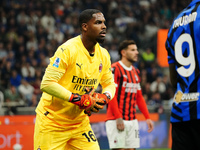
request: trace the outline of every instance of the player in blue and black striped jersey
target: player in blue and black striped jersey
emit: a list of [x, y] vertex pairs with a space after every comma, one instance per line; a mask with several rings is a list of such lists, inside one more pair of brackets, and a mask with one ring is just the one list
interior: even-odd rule
[[170, 78], [172, 85], [176, 88], [176, 92], [174, 98], [171, 114], [172, 132], [172, 150], [200, 150], [200, 143], [199, 145], [200, 137], [200, 0], [193, 0], [183, 11], [179, 13], [177, 17], [174, 20], [172, 25], [169, 30], [166, 43], [166, 48], [168, 52], [168, 59], [170, 74]]

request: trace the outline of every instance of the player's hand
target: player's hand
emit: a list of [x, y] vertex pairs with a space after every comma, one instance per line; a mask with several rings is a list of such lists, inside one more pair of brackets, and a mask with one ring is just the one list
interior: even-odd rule
[[120, 131], [124, 131], [125, 126], [124, 125], [123, 119], [122, 118], [118, 118], [117, 120], [116, 118], [116, 125], [118, 130]]
[[93, 112], [98, 113], [99, 111], [99, 109], [103, 109], [105, 104], [104, 100], [103, 99], [99, 99], [98, 96], [93, 94], [92, 98], [93, 100], [93, 102], [94, 100], [96, 104], [92, 106], [89, 108], [85, 109], [84, 113], [85, 111], [85, 114], [88, 114], [88, 116], [91, 116], [91, 112]]
[[154, 128], [154, 127], [153, 123], [151, 119], [147, 119], [146, 122], [148, 126], [148, 132], [152, 132]]
[[[94, 92], [93, 97], [97, 99], [101, 99], [101, 101], [102, 99], [101, 104], [103, 103], [103, 105], [105, 105], [109, 103], [110, 99], [110, 94], [106, 93], [101, 94], [99, 93], [95, 93]], [[103, 102], [102, 103], [102, 101], [103, 101]]]
[[85, 109], [84, 112], [86, 114], [89, 116], [91, 116], [92, 113], [91, 113], [90, 109]]
[[92, 98], [92, 94], [94, 93], [94, 89], [91, 90], [87, 93], [81, 96], [81, 95], [74, 93], [76, 94], [72, 93], [72, 94], [69, 101], [70, 102], [76, 105], [78, 105], [80, 109], [86, 109], [91, 107], [93, 103]]
[[[94, 93], [94, 88], [92, 88], [88, 93], [81, 96], [82, 95], [72, 93], [72, 94], [69, 101], [70, 102], [74, 104], [79, 106], [80, 109], [87, 109], [91, 108], [91, 109], [95, 108], [99, 109], [103, 109], [103, 105], [99, 105], [102, 103], [103, 103], [101, 99], [99, 99], [92, 97], [92, 93]], [[98, 100], [98, 104], [97, 102]]]

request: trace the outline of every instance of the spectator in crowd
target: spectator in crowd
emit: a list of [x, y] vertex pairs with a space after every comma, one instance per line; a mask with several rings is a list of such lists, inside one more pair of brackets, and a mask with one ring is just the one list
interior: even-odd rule
[[64, 38], [64, 34], [57, 28], [55, 28], [52, 33], [49, 33], [48, 35], [48, 39], [50, 40], [54, 39], [52, 40], [56, 40], [57, 43], [61, 44], [63, 42]]
[[69, 16], [67, 16], [64, 20], [63, 24], [62, 22], [61, 25], [61, 31], [66, 34], [73, 34], [74, 32], [74, 28], [72, 24], [72, 18]]
[[112, 71], [114, 76], [114, 80], [116, 85], [116, 92], [114, 97], [112, 101], [108, 103], [107, 112], [106, 130], [110, 149], [122, 150], [123, 149], [135, 150], [135, 148], [139, 148], [140, 146], [139, 129], [138, 122], [136, 118], [136, 104], [140, 110], [143, 114], [146, 119], [146, 122], [148, 126], [148, 132], [151, 132], [153, 129], [153, 123], [150, 117], [146, 103], [141, 90], [140, 81], [139, 70], [133, 67], [132, 63], [138, 61], [138, 55], [139, 53], [135, 41], [131, 40], [124, 40], [120, 45], [118, 50], [120, 57], [120, 61], [116, 62], [112, 64]]
[[147, 103], [148, 104], [149, 104], [148, 101], [151, 100], [152, 96], [152, 91], [150, 89], [151, 84], [148, 82], [146, 82], [146, 85], [145, 83], [142, 89], [143, 93], [143, 97], [144, 97]]
[[[8, 111], [7, 109], [6, 114], [8, 115], [12, 115], [17, 114], [17, 108], [18, 102], [20, 105], [24, 105], [23, 104], [21, 100], [21, 97], [18, 91], [15, 86], [11, 85], [5, 90], [5, 91], [4, 95], [5, 94], [4, 98], [5, 96], [5, 101], [7, 104]], [[16, 102], [14, 103], [12, 104], [14, 105], [9, 105], [10, 102]]]
[[7, 57], [6, 56], [6, 61], [12, 62], [10, 63], [12, 64], [10, 65], [15, 66], [15, 61], [16, 63], [15, 59], [15, 55], [13, 51], [9, 51]]
[[34, 33], [29, 33], [29, 38], [27, 42], [26, 43], [26, 48], [28, 52], [32, 50], [35, 51], [37, 50], [38, 46], [38, 42], [35, 36], [34, 37]]
[[6, 57], [7, 57], [8, 54], [5, 48], [4, 47], [4, 43], [2, 42], [0, 42], [0, 60], [1, 60]]
[[15, 102], [19, 102], [21, 98], [19, 93], [15, 86], [11, 85], [10, 84], [9, 89], [8, 87], [5, 91], [5, 101], [8, 102], [10, 101]]
[[150, 88], [151, 92], [154, 92], [152, 93], [157, 92], [158, 92], [162, 94], [166, 91], [166, 87], [163, 81], [162, 82], [162, 77], [160, 76], [158, 76], [156, 80], [151, 83]]
[[34, 88], [34, 95], [36, 95], [37, 101], [38, 104], [39, 100], [42, 95], [42, 91], [40, 89], [41, 80], [38, 76], [38, 79], [37, 77], [35, 81], [32, 85]]
[[[18, 35], [16, 31], [16, 27], [14, 27], [15, 22], [14, 23], [14, 18], [13, 20], [13, 24], [12, 22], [13, 26], [13, 27], [9, 28], [9, 29], [6, 35], [6, 40], [11, 42], [14, 41], [12, 42], [17, 42], [18, 40]], [[9, 42], [8, 44], [10, 44]]]
[[47, 32], [42, 25], [38, 25], [40, 26], [36, 26], [37, 28], [36, 32], [37, 30], [36, 35], [36, 37], [38, 41], [41, 41], [41, 39], [45, 39], [43, 40], [48, 41], [47, 36], [48, 38], [48, 33]]
[[22, 77], [26, 79], [28, 82], [29, 80], [29, 82], [34, 80], [35, 74], [35, 68], [32, 66], [31, 65], [29, 62], [25, 62], [27, 63], [21, 64], [22, 66], [21, 67], [21, 71]]
[[29, 104], [29, 107], [36, 107], [38, 103], [37, 96], [38, 95], [33, 94], [31, 98], [31, 100]]
[[154, 112], [156, 112], [160, 114], [162, 114], [164, 111], [162, 104], [162, 100], [161, 95], [157, 90], [156, 92], [152, 93], [152, 95], [148, 102], [148, 105], [153, 106], [154, 106]]
[[148, 69], [150, 67], [152, 62], [154, 62], [155, 58], [155, 54], [152, 52], [151, 48], [147, 48], [142, 54], [142, 58], [145, 63], [145, 65]]
[[164, 75], [163, 78], [163, 83], [165, 84], [166, 90], [162, 95], [162, 99], [165, 100], [171, 100], [169, 99], [173, 98], [174, 94], [174, 89], [171, 84], [169, 78], [169, 76], [168, 75]]
[[147, 82], [152, 83], [152, 82], [157, 80], [157, 79], [160, 75], [158, 69], [159, 68], [153, 67], [149, 70], [148, 69], [147, 75], [148, 79], [147, 77]]
[[18, 88], [21, 83], [22, 77], [17, 71], [18, 70], [13, 70], [11, 71], [10, 84], [13, 85]]
[[42, 16], [41, 20], [41, 24], [47, 32], [48, 33], [52, 33], [54, 31], [55, 25], [55, 19], [51, 14], [50, 10], [46, 10], [44, 15]]
[[[144, 87], [147, 82], [147, 70], [143, 69], [141, 69], [140, 72], [141, 76], [140, 74], [141, 78], [141, 84], [140, 82], [142, 89]], [[138, 67], [138, 69], [139, 69], [139, 68]]]
[[20, 65], [24, 62], [21, 62], [22, 56], [25, 56], [26, 52], [25, 46], [22, 44], [23, 45], [19, 45], [17, 48], [18, 51], [15, 53], [15, 57], [16, 63], [19, 63]]
[[26, 106], [30, 106], [32, 103], [32, 97], [34, 93], [34, 87], [30, 84], [24, 79], [23, 80], [22, 78], [21, 83], [18, 88], [19, 92], [21, 95], [24, 101], [25, 105]]
[[6, 60], [5, 58], [1, 63], [2, 63], [1, 78], [1, 83], [4, 88], [7, 88], [9, 85], [11, 77], [12, 71], [13, 67], [12, 69], [11, 62], [7, 61]]
[[30, 19], [28, 15], [26, 14], [24, 10], [21, 10], [17, 16], [16, 18], [18, 23], [20, 23], [22, 21], [26, 22], [24, 23], [27, 24], [28, 23]]
[[44, 73], [44, 72], [41, 68], [37, 68], [39, 69], [36, 69], [35, 74], [35, 79], [39, 78], [41, 80]]
[[112, 44], [109, 52], [111, 57], [111, 62], [113, 63], [119, 60], [119, 56], [116, 45], [114, 44]]
[[[1, 24], [3, 25], [0, 25], [0, 41], [4, 43], [5, 41], [6, 43], [6, 34], [7, 34], [5, 25]], [[3, 18], [2, 19], [3, 21]]]

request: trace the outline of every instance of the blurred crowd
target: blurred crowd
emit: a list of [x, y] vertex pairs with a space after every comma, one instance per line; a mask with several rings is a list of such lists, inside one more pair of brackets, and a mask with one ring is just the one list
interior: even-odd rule
[[[179, 11], [189, 4], [190, 0], [180, 1], [176, 0], [92, 0], [9, 0], [1, 0], [0, 3], [0, 91], [3, 93], [5, 102], [18, 102], [21, 106], [36, 107], [41, 95], [40, 85], [45, 69], [49, 63], [49, 59], [56, 50], [59, 45], [69, 39], [79, 34], [78, 16], [81, 11], [88, 8], [95, 8], [100, 10], [105, 14], [107, 30], [106, 40], [102, 46], [108, 50], [111, 56], [111, 61], [115, 62], [119, 60], [119, 56], [117, 51], [119, 43], [125, 39], [132, 39], [136, 41], [139, 49], [140, 57], [139, 61], [134, 65], [141, 70], [141, 82], [143, 93], [148, 105], [157, 105], [162, 108], [162, 100], [170, 100], [173, 96], [173, 89], [170, 84], [168, 74], [163, 73], [156, 60], [156, 37], [158, 29], [168, 29], [173, 19]], [[17, 114], [16, 108], [10, 107], [9, 109], [12, 113]]]

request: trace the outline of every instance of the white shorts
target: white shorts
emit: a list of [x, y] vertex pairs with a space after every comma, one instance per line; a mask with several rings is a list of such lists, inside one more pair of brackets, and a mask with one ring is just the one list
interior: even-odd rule
[[124, 131], [119, 131], [116, 126], [116, 120], [109, 120], [107, 121], [106, 122], [106, 129], [109, 145], [110, 149], [119, 148], [139, 148], [140, 146], [139, 129], [138, 121], [137, 120], [125, 121], [124, 119], [124, 123], [125, 127]]

